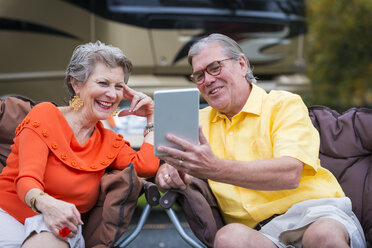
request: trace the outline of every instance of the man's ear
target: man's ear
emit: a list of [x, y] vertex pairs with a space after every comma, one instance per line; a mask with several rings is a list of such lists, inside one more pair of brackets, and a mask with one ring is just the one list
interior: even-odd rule
[[245, 77], [246, 73], [247, 75], [248, 69], [248, 64], [247, 60], [245, 56], [241, 56], [240, 58], [239, 56], [238, 62], [240, 66], [240, 68], [244, 77]]

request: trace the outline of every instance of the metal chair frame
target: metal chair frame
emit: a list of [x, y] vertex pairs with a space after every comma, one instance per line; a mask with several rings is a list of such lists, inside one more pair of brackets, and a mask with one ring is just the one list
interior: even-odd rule
[[167, 214], [170, 220], [175, 227], [178, 233], [181, 237], [190, 247], [195, 248], [207, 248], [200, 240], [194, 239], [187, 234], [181, 224], [173, 208], [172, 207], [175, 201], [174, 197], [171, 203], [168, 198], [164, 197], [166, 194], [161, 197], [159, 192], [156, 186], [152, 183], [146, 182], [144, 186], [145, 192], [145, 197], [147, 202], [141, 214], [138, 222], [135, 229], [130, 233], [125, 233], [114, 243], [114, 247], [126, 247], [136, 239], [140, 233], [150, 214], [152, 207], [156, 206], [160, 204], [162, 208]]

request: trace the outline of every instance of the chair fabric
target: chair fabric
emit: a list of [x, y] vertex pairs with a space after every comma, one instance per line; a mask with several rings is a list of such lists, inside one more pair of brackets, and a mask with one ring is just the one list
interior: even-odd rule
[[193, 178], [191, 183], [184, 191], [180, 190], [177, 190], [178, 194], [177, 201], [182, 208], [186, 218], [189, 224], [191, 229], [197, 238], [201, 241], [208, 247], [213, 247], [214, 238], [218, 230], [225, 224], [216, 200], [206, 181], [197, 178]]
[[11, 146], [13, 143], [13, 139], [15, 136], [15, 131], [18, 125], [25, 117], [31, 109], [36, 103], [29, 99], [21, 97], [10, 96], [2, 99], [0, 99], [0, 161], [0, 173], [6, 164], [6, 160], [11, 151]]
[[320, 158], [322, 166], [330, 170], [338, 180], [345, 193], [352, 201], [353, 207], [353, 211], [359, 219], [365, 233], [367, 243], [367, 247], [372, 247], [372, 133], [371, 129], [372, 123], [372, 109], [362, 108], [352, 108], [341, 114], [325, 106], [314, 106], [309, 108], [309, 114], [314, 126], [316, 127], [320, 135]]
[[109, 173], [105, 173], [101, 180], [101, 188], [99, 198], [95, 206], [88, 214], [84, 226], [83, 231], [86, 247], [102, 248], [105, 247], [113, 247], [113, 245], [125, 232], [128, 228], [136, 207], [138, 198], [142, 192], [144, 180], [138, 177], [132, 163], [131, 163], [123, 171], [115, 170]]

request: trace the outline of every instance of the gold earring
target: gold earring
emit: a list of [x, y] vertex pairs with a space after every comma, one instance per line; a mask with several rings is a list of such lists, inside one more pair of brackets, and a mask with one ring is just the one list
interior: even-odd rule
[[113, 116], [117, 115], [120, 111], [120, 107], [118, 106], [112, 114], [112, 116]]
[[74, 110], [75, 111], [79, 110], [84, 104], [82, 99], [77, 95], [75, 95], [69, 102], [69, 106], [71, 106]]

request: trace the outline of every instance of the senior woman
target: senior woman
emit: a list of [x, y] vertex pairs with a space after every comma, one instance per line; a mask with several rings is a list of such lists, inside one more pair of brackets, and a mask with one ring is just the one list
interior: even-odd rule
[[[81, 233], [83, 223], [80, 214], [88, 211], [95, 205], [99, 192], [99, 184], [106, 168], [123, 169], [132, 161], [138, 175], [146, 177], [154, 176], [160, 162], [153, 154], [153, 135], [152, 131], [153, 113], [153, 102], [151, 98], [130, 88], [126, 85], [133, 65], [118, 48], [98, 42], [78, 46], [75, 50], [66, 71], [66, 83], [71, 98], [70, 105], [58, 107], [47, 102], [36, 105], [17, 128], [13, 146], [5, 167], [0, 176], [0, 247], [84, 247], [84, 240]], [[119, 104], [123, 97], [131, 101], [129, 109], [119, 114], [121, 116], [131, 114], [146, 117], [148, 125], [145, 130], [144, 142], [139, 151], [131, 149], [129, 143], [122, 136], [104, 128], [100, 120], [104, 120], [117, 111]]]

